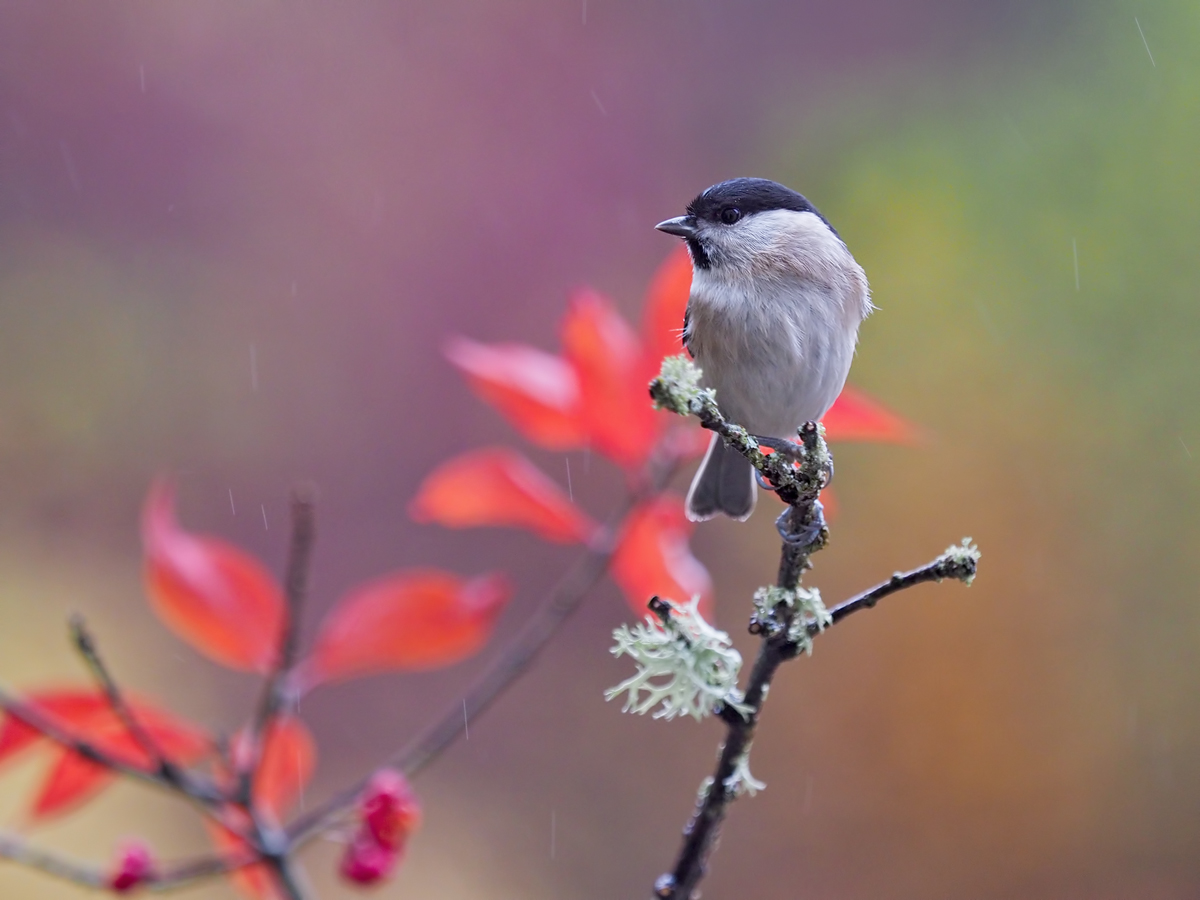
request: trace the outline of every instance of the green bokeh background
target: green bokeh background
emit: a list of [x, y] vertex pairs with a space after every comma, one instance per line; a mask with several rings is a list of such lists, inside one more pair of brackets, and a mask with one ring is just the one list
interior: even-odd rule
[[[461, 3], [402, 11], [385, 4], [10, 4], [0, 12], [0, 87], [8, 121], [0, 161], [0, 670], [5, 684], [52, 684], [83, 675], [64, 645], [64, 615], [84, 610], [124, 680], [214, 727], [232, 728], [253, 698], [252, 684], [203, 661], [152, 621], [139, 596], [136, 508], [154, 472], [176, 472], [187, 524], [234, 539], [279, 566], [287, 486], [309, 476], [322, 486], [316, 605], [326, 609], [347, 586], [405, 564], [511, 570], [520, 591], [500, 630], [510, 635], [572, 555], [522, 534], [445, 532], [408, 523], [403, 510], [422, 474], [450, 449], [518, 438], [463, 388], [436, 351], [447, 333], [552, 346], [567, 290], [587, 282], [612, 294], [632, 319], [644, 284], [668, 246], [648, 228], [708, 183], [737, 174], [766, 174], [802, 189], [836, 225], [870, 276], [879, 312], [866, 323], [851, 380], [922, 427], [918, 447], [839, 446], [835, 538], [810, 578], [832, 602], [971, 534], [985, 553], [976, 585], [924, 587], [840, 626], [776, 683], [752, 763], [768, 791], [734, 807], [706, 889], [707, 896], [952, 898], [1185, 898], [1200, 892], [1197, 546], [1200, 450], [1200, 173], [1200, 17], [1190, 4], [851, 4]], [[609, 631], [629, 614], [607, 586], [574, 619], [543, 663], [419, 781], [428, 821], [386, 896], [515, 897], [642, 895], [669, 860], [720, 729], [622, 718], [600, 695], [626, 672], [606, 655]], [[323, 747], [316, 796], [362, 772], [458, 695], [480, 661], [438, 674], [380, 677], [314, 694], [303, 709]], [[203, 836], [184, 808], [124, 785], [76, 817], [28, 831], [35, 839], [102, 860], [125, 834], [147, 834], [164, 855], [202, 848]], [[774, 571], [771, 516], [698, 528], [693, 546], [716, 578], [721, 623], [740, 636], [750, 593]], [[601, 512], [619, 482], [601, 460], [570, 454], [576, 498]], [[34, 759], [2, 772], [0, 809], [12, 827], [40, 769]], [[72, 890], [3, 865], [0, 895], [74, 897]], [[305, 855], [321, 896], [351, 896], [332, 876], [335, 848]], [[564, 483], [563, 455], [530, 453]]]

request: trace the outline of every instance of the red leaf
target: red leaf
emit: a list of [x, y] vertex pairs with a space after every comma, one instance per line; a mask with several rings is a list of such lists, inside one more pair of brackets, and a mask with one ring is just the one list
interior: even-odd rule
[[640, 463], [650, 451], [661, 422], [656, 416], [648, 398], [648, 381], [644, 350], [636, 335], [607, 299], [592, 291], [582, 290], [574, 295], [562, 329], [562, 339], [566, 355], [578, 373], [583, 417], [591, 445], [625, 468]]
[[522, 455], [506, 448], [486, 448], [467, 453], [445, 462], [426, 477], [408, 511], [417, 522], [436, 522], [445, 526], [459, 528], [492, 525], [502, 525], [528, 528], [547, 540], [564, 543], [587, 541], [596, 529], [595, 523], [570, 501], [558, 486]]
[[189, 534], [178, 527], [173, 510], [173, 491], [165, 481], [155, 483], [144, 506], [142, 527], [145, 558], [145, 581], [153, 610], [178, 636], [212, 659], [231, 668], [267, 672], [275, 656], [285, 616], [285, 607], [280, 587], [261, 564], [238, 549], [217, 539]]
[[[186, 765], [196, 761], [210, 748], [210, 742], [206, 734], [194, 726], [177, 718], [170, 714], [136, 701], [131, 707], [138, 723], [147, 733], [161, 752], [176, 762]], [[141, 768], [148, 768], [151, 764], [150, 757], [128, 732], [123, 723], [110, 711], [98, 717], [91, 727], [84, 730], [93, 732], [89, 739], [101, 749], [127, 764]]]
[[676, 426], [672, 429], [670, 446], [675, 455], [681, 459], [698, 458], [703, 456], [707, 450], [713, 434], [695, 424], [690, 423]]
[[828, 439], [832, 441], [865, 441], [910, 444], [918, 441], [918, 430], [911, 424], [862, 392], [847, 385], [823, 419]]
[[[108, 708], [108, 703], [103, 694], [94, 689], [67, 688], [41, 691], [27, 696], [24, 702], [61, 727], [72, 731], [98, 712]], [[0, 730], [0, 760], [6, 759], [36, 742], [41, 737], [37, 731], [14, 716], [6, 715]]]
[[[65, 812], [92, 798], [114, 779], [114, 772], [75, 753], [59, 748], [56, 752], [55, 761], [45, 779], [33, 804], [32, 818], [41, 819]], [[126, 765], [146, 769], [151, 765], [151, 758], [129, 732], [124, 723], [106, 704], [97, 707], [89, 714], [82, 712], [86, 707], [80, 694], [74, 709], [79, 711], [73, 721], [66, 721], [64, 716], [50, 714], [65, 731]], [[163, 711], [140, 701], [132, 701], [130, 705], [136, 720], [163, 753], [175, 762], [185, 765], [195, 762], [209, 747], [209, 740], [199, 729]]]
[[691, 553], [687, 540], [693, 524], [686, 520], [682, 498], [664, 493], [636, 508], [626, 519], [610, 569], [613, 577], [624, 593], [630, 606], [639, 616], [647, 613], [647, 603], [652, 596], [657, 595], [681, 604], [690, 601], [695, 593], [701, 596], [700, 611], [706, 620], [712, 621], [712, 583], [707, 570]]
[[69, 751], [61, 749], [55, 750], [55, 760], [34, 802], [32, 813], [33, 819], [44, 819], [67, 811], [94, 797], [98, 792], [113, 782], [117, 777], [115, 772]]
[[449, 665], [475, 653], [487, 641], [497, 616], [510, 597], [511, 588], [504, 576], [490, 575], [468, 580], [437, 570], [412, 570], [367, 584], [343, 599], [323, 622], [312, 654], [300, 679], [303, 686], [390, 669], [423, 670]]
[[548, 449], [570, 449], [582, 446], [586, 442], [583, 426], [579, 418], [579, 383], [574, 367], [564, 359], [526, 345], [516, 344], [489, 345], [458, 337], [446, 342], [445, 351], [447, 358], [465, 374], [471, 387], [480, 397], [494, 406], [528, 439]]
[[692, 277], [691, 259], [681, 243], [659, 267], [652, 279], [643, 309], [642, 334], [651, 367], [651, 377], [657, 374], [662, 358], [683, 353], [682, 334], [684, 315], [689, 296]]
[[278, 821], [282, 821], [311, 778], [316, 764], [317, 753], [315, 743], [308, 729], [301, 720], [291, 716], [274, 720], [266, 735], [264, 747], [254, 779], [253, 790], [255, 801]]

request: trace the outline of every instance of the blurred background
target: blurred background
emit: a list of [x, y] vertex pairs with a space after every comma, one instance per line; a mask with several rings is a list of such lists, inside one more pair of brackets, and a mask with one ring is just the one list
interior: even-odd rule
[[[213, 666], [157, 624], [141, 598], [136, 511], [156, 472], [178, 477], [182, 521], [282, 564], [288, 487], [312, 478], [322, 491], [314, 614], [354, 583], [400, 567], [433, 563], [469, 574], [506, 568], [519, 588], [497, 636], [512, 634], [575, 554], [518, 531], [455, 532], [412, 524], [404, 510], [422, 476], [449, 452], [520, 438], [469, 391], [439, 353], [448, 334], [554, 348], [568, 291], [584, 283], [609, 293], [634, 321], [648, 278], [674, 244], [651, 229], [710, 183], [740, 174], [774, 177], [806, 193], [838, 228], [870, 276], [879, 312], [866, 323], [851, 381], [922, 427], [920, 446], [836, 445], [839, 507], [832, 545], [809, 578], [831, 604], [970, 535], [985, 554], [976, 586], [922, 586], [840, 626], [777, 680], [754, 750], [753, 771], [769, 789], [733, 807], [705, 895], [777, 898], [1180, 898], [1200, 895], [1200, 603], [1200, 364], [1200, 168], [1200, 16], [1189, 2], [690, 0], [448, 0], [424, 4], [6, 0], [0, 7], [0, 679], [37, 687], [84, 678], [65, 640], [65, 616], [84, 611], [124, 682], [215, 728], [233, 728], [252, 704], [254, 681]], [[540, 664], [417, 782], [427, 818], [398, 877], [375, 895], [462, 898], [642, 897], [672, 859], [699, 782], [710, 770], [720, 726], [623, 717], [601, 694], [630, 670], [607, 655], [611, 629], [632, 616], [608, 583], [593, 594]], [[488, 654], [440, 673], [372, 678], [314, 692], [302, 709], [323, 750], [310, 801], [363, 773], [459, 695]], [[122, 835], [146, 834], [164, 856], [205, 847], [190, 810], [124, 785], [73, 817], [29, 831], [36, 840], [103, 861]], [[699, 527], [692, 546], [716, 579], [719, 617], [745, 651], [749, 594], [773, 577], [778, 547], [769, 513]], [[575, 498], [598, 515], [610, 507], [621, 478], [603, 459], [570, 453]], [[0, 814], [13, 827], [41, 769], [36, 759], [3, 769]], [[0, 895], [26, 898], [78, 896], [70, 887], [0, 864]], [[335, 879], [336, 849], [324, 844], [303, 857], [322, 897], [353, 896]], [[562, 484], [568, 460], [525, 447]], [[232, 897], [223, 883], [187, 896]]]

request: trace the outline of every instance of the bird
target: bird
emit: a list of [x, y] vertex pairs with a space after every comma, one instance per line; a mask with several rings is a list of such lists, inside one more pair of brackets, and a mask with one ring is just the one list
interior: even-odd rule
[[[657, 230], [683, 238], [692, 262], [692, 281], [681, 334], [683, 346], [702, 371], [702, 384], [713, 389], [721, 413], [770, 446], [795, 438], [801, 424], [820, 421], [842, 390], [854, 356], [860, 324], [874, 309], [866, 276], [837, 231], [805, 196], [775, 181], [762, 178], [735, 178], [704, 189], [686, 208], [686, 214], [656, 224]], [[714, 435], [687, 494], [685, 511], [691, 521], [704, 521], [721, 514], [742, 522], [750, 516], [756, 503], [755, 472], [747, 459], [725, 446], [719, 435]]]

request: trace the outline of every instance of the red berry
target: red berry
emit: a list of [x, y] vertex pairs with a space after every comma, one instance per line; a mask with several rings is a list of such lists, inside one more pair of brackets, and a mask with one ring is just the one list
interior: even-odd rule
[[373, 884], [390, 875], [401, 855], [401, 847], [386, 847], [377, 841], [369, 830], [362, 829], [347, 847], [340, 864], [340, 872], [344, 878], [352, 882], [363, 885]]
[[387, 848], [398, 849], [419, 824], [421, 815], [418, 801], [405, 777], [395, 770], [381, 769], [373, 775], [360, 799], [360, 816], [377, 843]]
[[142, 841], [131, 841], [123, 846], [118, 856], [116, 868], [108, 883], [108, 887], [116, 893], [128, 893], [152, 878], [155, 871], [155, 864], [151, 849]]

